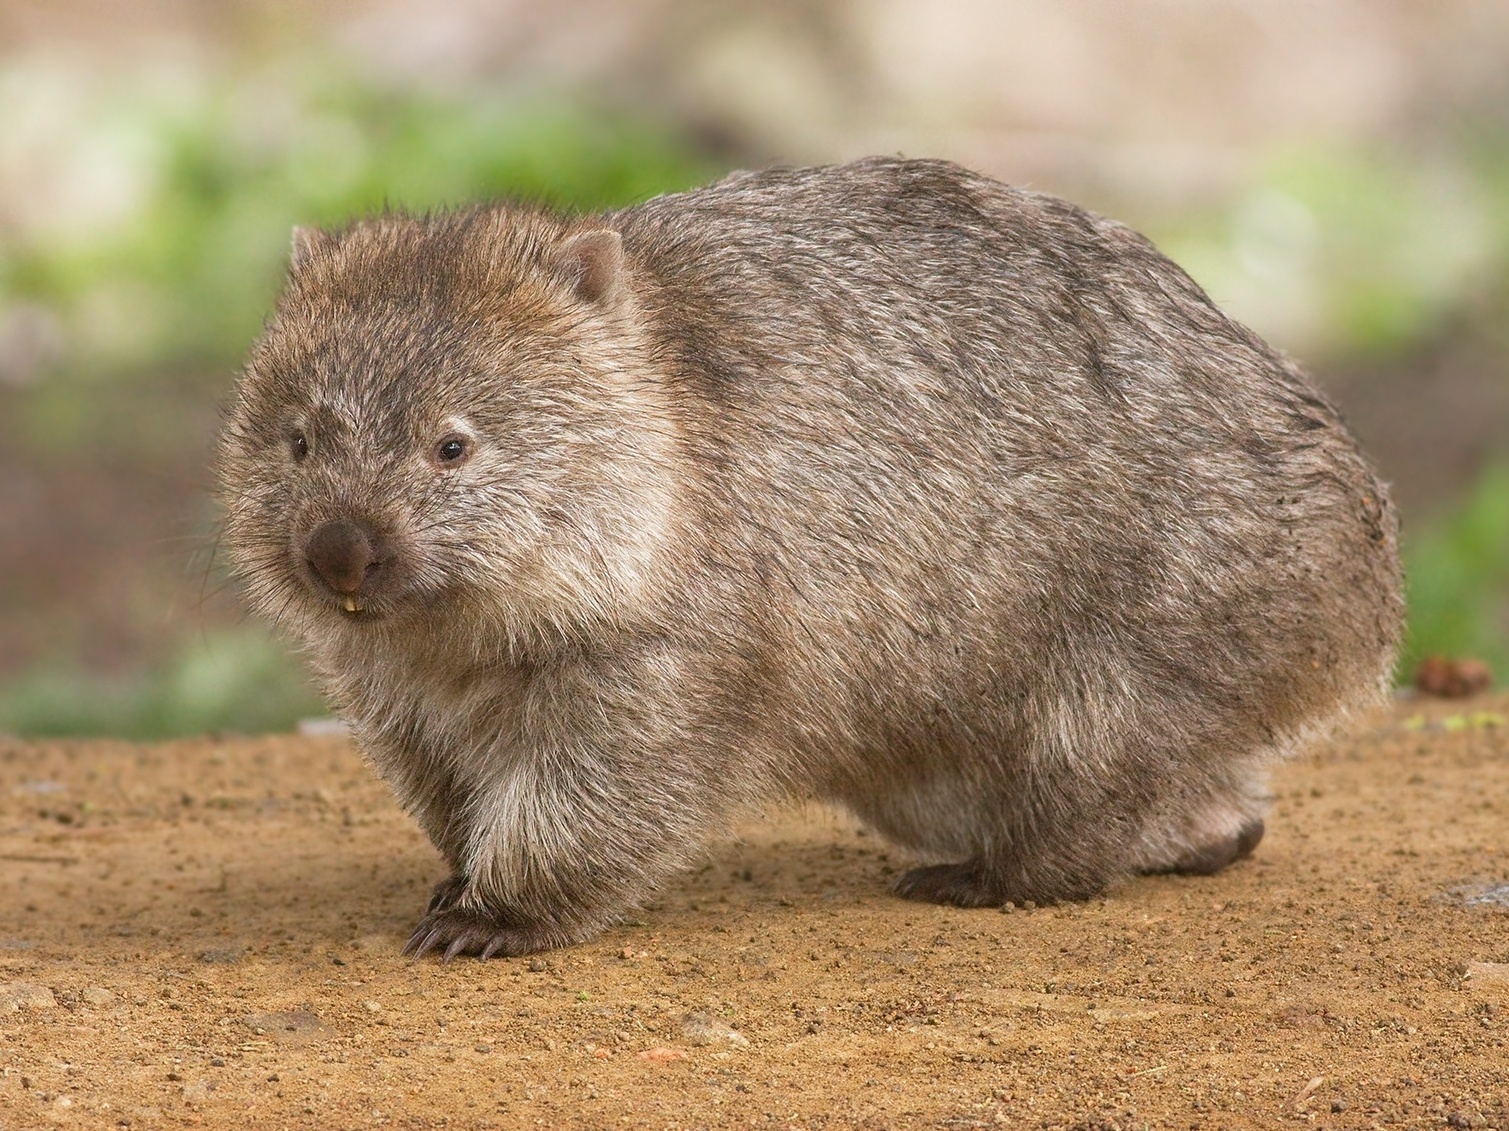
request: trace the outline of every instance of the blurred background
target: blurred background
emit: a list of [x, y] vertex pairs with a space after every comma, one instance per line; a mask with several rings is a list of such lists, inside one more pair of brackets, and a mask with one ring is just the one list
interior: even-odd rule
[[1500, 0], [384, 0], [364, 3], [311, 0], [0, 0], [0, 733], [156, 735], [288, 727], [323, 710], [293, 656], [239, 606], [215, 561], [208, 467], [221, 404], [281, 282], [290, 229], [392, 205], [420, 208], [514, 194], [590, 208], [626, 203], [755, 164], [831, 162], [875, 152], [949, 157], [1009, 181], [1069, 197], [1144, 229], [1226, 308], [1303, 361], [1338, 401], [1393, 485], [1405, 519], [1412, 629], [1401, 677], [1427, 652], [1477, 656], [1509, 673], [1509, 5]]

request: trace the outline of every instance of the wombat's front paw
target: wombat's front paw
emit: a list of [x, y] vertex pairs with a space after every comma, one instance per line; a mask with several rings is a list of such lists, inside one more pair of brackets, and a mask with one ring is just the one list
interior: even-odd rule
[[[486, 913], [452, 906], [430, 910], [419, 923], [403, 949], [405, 955], [420, 957], [432, 951], [441, 951], [443, 961], [447, 962], [461, 954], [476, 955], [483, 959], [499, 956], [517, 956], [562, 946], [573, 940], [558, 928], [507, 924]], [[446, 881], [437, 887], [432, 903], [432, 908], [444, 898], [452, 903], [460, 892], [441, 892], [454, 881]]]

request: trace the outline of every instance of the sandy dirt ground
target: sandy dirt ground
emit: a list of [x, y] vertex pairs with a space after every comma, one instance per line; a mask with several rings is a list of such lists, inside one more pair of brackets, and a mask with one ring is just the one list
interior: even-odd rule
[[0, 740], [0, 1128], [926, 1127], [1234, 1128], [1263, 1126], [1509, 1128], [1509, 697], [1447, 702], [1409, 701], [1277, 773], [1268, 836], [1254, 858], [1212, 878], [1145, 878], [1085, 905], [971, 911], [907, 904], [887, 894], [887, 880], [906, 863], [844, 816], [809, 809], [754, 822], [634, 920], [588, 944], [531, 959], [411, 961], [398, 953], [442, 865], [346, 741], [336, 738], [219, 739], [142, 747], [106, 742], [31, 744]]

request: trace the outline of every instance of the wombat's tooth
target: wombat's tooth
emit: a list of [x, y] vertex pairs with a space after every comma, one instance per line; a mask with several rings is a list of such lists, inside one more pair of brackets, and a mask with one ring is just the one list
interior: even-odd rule
[[347, 596], [344, 603], [344, 607], [347, 612], [354, 613], [362, 611], [363, 606], [359, 600], [352, 596]]

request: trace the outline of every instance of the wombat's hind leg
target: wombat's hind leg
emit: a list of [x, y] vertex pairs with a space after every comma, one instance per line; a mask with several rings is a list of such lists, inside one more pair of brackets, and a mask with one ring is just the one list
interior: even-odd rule
[[1151, 874], [1172, 873], [1195, 875], [1210, 875], [1251, 854], [1264, 835], [1265, 827], [1262, 818], [1254, 818], [1234, 834], [1187, 850], [1173, 862], [1165, 867], [1150, 870]]
[[1019, 878], [1014, 881], [989, 869], [977, 859], [960, 864], [928, 866], [907, 871], [895, 882], [894, 889], [901, 897], [918, 901], [952, 904], [963, 907], [1001, 906], [1008, 902], [1024, 903], [1029, 901], [1044, 905], [1070, 900], [1088, 899], [1103, 890], [1104, 883], [1086, 879], [1056, 883], [1034, 883]]

